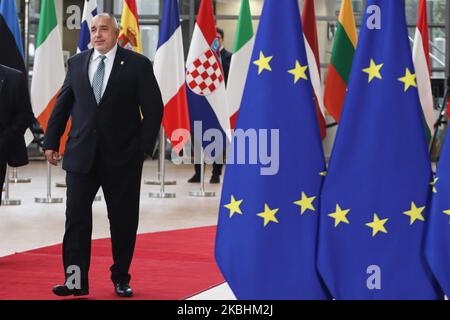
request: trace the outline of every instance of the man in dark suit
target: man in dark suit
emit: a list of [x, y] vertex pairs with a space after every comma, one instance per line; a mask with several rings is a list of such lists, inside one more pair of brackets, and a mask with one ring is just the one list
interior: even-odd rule
[[[110, 13], [98, 14], [93, 20], [91, 28], [91, 40], [93, 49], [78, 54], [68, 60], [68, 70], [64, 84], [58, 97], [46, 131], [44, 145], [45, 153], [49, 162], [56, 166], [60, 141], [68, 120], [71, 116], [71, 128], [66, 146], [63, 167], [66, 172], [67, 195], [66, 224], [63, 246], [63, 260], [66, 277], [66, 284], [53, 287], [54, 294], [61, 296], [88, 294], [88, 274], [90, 262], [92, 223], [92, 202], [99, 188], [102, 187], [106, 202], [111, 233], [113, 264], [110, 270], [116, 294], [121, 297], [133, 296], [133, 292], [129, 284], [130, 280], [129, 270], [135, 245], [139, 216], [140, 187], [144, 153], [151, 155], [159, 131], [163, 112], [163, 104], [160, 91], [154, 76], [151, 62], [144, 56], [123, 48], [117, 45], [119, 30], [116, 19]], [[81, 285], [77, 286], [69, 283], [76, 267], [80, 271]]]
[[34, 117], [31, 106], [26, 78], [24, 74], [20, 71], [6, 67], [0, 64], [0, 200], [1, 198], [1, 190], [5, 178], [6, 166], [17, 167], [26, 165], [28, 160], [24, 137], [25, 130], [32, 124]]
[[[224, 31], [220, 28], [216, 28], [216, 35], [220, 45], [219, 49], [222, 66], [224, 73], [225, 83], [227, 83], [231, 61], [232, 53], [228, 51], [224, 48]], [[223, 164], [214, 162], [212, 166], [213, 166], [212, 175], [210, 181], [211, 184], [216, 184], [220, 183], [220, 177], [222, 173]], [[195, 174], [187, 181], [190, 183], [196, 183], [200, 182], [200, 178], [201, 164], [195, 164]]]

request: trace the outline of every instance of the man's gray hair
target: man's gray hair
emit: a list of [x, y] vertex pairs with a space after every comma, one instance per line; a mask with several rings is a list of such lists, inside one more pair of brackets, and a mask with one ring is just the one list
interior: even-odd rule
[[107, 17], [111, 19], [115, 28], [118, 30], [119, 30], [119, 26], [118, 22], [116, 18], [113, 14], [105, 12], [104, 13], [100, 13], [92, 19], [94, 19], [98, 17]]

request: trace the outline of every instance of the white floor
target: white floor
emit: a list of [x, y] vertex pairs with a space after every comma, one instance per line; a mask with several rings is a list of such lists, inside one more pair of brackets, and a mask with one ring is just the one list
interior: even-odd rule
[[[59, 204], [43, 204], [35, 203], [35, 197], [46, 197], [46, 185], [47, 167], [44, 162], [35, 161], [23, 168], [19, 168], [19, 176], [31, 178], [31, 183], [25, 184], [10, 184], [10, 199], [21, 199], [23, 205], [17, 206], [0, 206], [0, 256], [8, 255], [33, 249], [61, 243], [63, 238], [65, 215], [65, 203]], [[211, 166], [206, 169], [205, 187], [206, 191], [215, 191], [217, 196], [210, 198], [196, 198], [189, 196], [189, 191], [199, 190], [200, 184], [189, 184], [185, 182], [193, 175], [193, 166], [175, 166], [167, 161], [167, 180], [177, 180], [176, 186], [166, 186], [165, 192], [176, 192], [176, 199], [153, 199], [148, 196], [148, 192], [158, 192], [160, 187], [149, 185], [143, 183], [141, 190], [141, 206], [139, 233], [173, 230], [213, 225], [217, 224], [217, 216], [221, 189], [221, 185], [210, 185], [208, 182], [211, 175]], [[93, 209], [93, 217], [94, 221], [93, 234], [94, 239], [109, 237], [109, 225], [106, 214], [106, 206], [103, 200], [94, 204]], [[235, 299], [229, 287], [225, 284], [193, 297], [190, 299]], [[64, 182], [64, 171], [58, 167], [53, 169], [52, 176], [52, 196], [65, 198], [65, 189], [54, 187], [55, 182]], [[144, 165], [143, 181], [156, 179], [157, 161], [146, 161]]]

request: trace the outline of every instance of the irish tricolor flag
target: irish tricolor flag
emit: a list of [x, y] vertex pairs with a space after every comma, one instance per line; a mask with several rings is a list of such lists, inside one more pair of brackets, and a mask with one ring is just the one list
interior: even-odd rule
[[[33, 110], [40, 124], [44, 131], [46, 130], [48, 121], [54, 106], [58, 94], [63, 84], [65, 76], [65, 72], [63, 55], [61, 39], [57, 21], [55, 6], [54, 0], [42, 0], [36, 46], [33, 74], [31, 86], [31, 97]], [[62, 147], [66, 143], [61, 143]]]
[[251, 60], [254, 42], [254, 36], [250, 8], [248, 0], [242, 0], [241, 9], [235, 39], [233, 54], [231, 61], [227, 87], [228, 106], [230, 116], [231, 128], [234, 129], [243, 94], [244, 89], [247, 76]]
[[357, 36], [353, 10], [351, 0], [343, 0], [342, 4], [332, 51], [331, 62], [328, 69], [328, 73], [325, 85], [324, 101], [326, 109], [337, 122], [339, 122], [343, 103], [347, 89], [347, 86], [357, 42]]
[[427, 126], [428, 139], [433, 135], [435, 119], [433, 108], [433, 99], [431, 85], [430, 69], [429, 46], [429, 39], [427, 15], [426, 0], [421, 0], [419, 6], [419, 13], [413, 50], [413, 59], [416, 75], [419, 96], [423, 112]]

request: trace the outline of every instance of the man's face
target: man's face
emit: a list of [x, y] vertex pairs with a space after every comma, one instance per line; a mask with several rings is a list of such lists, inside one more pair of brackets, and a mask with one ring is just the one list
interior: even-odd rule
[[116, 45], [119, 34], [119, 30], [115, 28], [115, 26], [111, 18], [107, 17], [99, 16], [93, 19], [91, 29], [91, 43], [94, 48], [102, 54], [106, 54], [108, 52]]
[[223, 46], [224, 41], [222, 36], [220, 35], [222, 34], [216, 33], [216, 36], [219, 42], [220, 47], [224, 47]]

